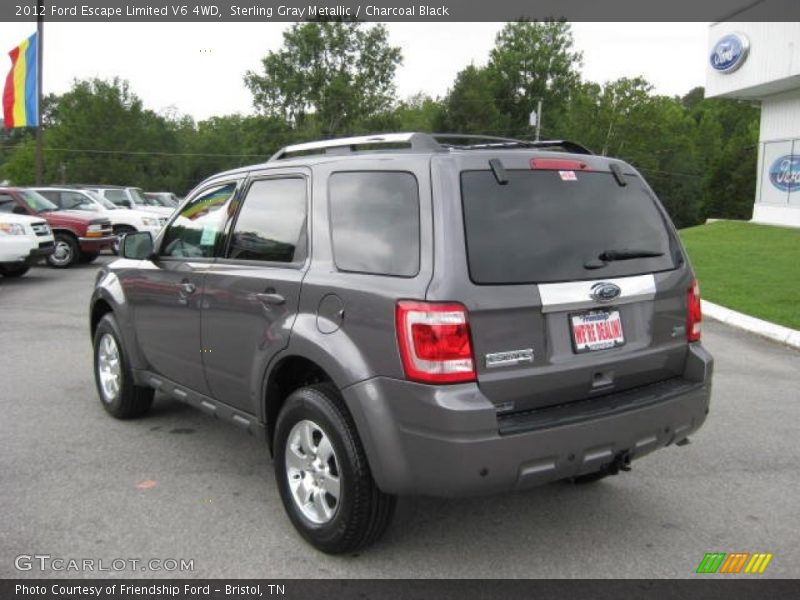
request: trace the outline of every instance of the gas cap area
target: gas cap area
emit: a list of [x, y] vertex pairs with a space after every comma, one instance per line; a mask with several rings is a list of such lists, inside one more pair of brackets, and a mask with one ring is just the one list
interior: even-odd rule
[[336, 294], [328, 294], [322, 298], [318, 306], [316, 323], [319, 331], [324, 334], [328, 334], [333, 333], [340, 328], [345, 314], [343, 302]]

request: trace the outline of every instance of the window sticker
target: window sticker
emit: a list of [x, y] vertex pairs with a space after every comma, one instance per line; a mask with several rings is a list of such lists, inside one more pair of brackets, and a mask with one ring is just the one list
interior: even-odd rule
[[213, 246], [215, 242], [217, 230], [213, 225], [207, 225], [203, 227], [201, 239], [200, 244], [202, 246]]
[[570, 171], [559, 171], [559, 175], [562, 181], [577, 181], [577, 177], [574, 171], [568, 170]]

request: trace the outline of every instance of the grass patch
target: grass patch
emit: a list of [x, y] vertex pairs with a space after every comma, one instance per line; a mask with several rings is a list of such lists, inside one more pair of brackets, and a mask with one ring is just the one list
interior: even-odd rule
[[717, 222], [681, 230], [680, 234], [688, 252], [700, 284], [701, 296], [705, 299], [740, 312], [795, 329], [800, 329], [800, 229], [795, 229], [738, 222]]

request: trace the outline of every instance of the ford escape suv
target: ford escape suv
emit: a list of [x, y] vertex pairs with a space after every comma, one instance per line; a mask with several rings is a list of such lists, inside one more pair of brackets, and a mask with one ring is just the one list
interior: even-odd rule
[[629, 468], [630, 462], [664, 446], [683, 445], [707, 418], [713, 360], [700, 343], [700, 297], [688, 258], [663, 207], [635, 168], [619, 160], [597, 156], [573, 142], [537, 142], [455, 135], [389, 134], [300, 144], [282, 149], [266, 163], [209, 177], [189, 195], [154, 240], [147, 231], [126, 235], [121, 258], [99, 270], [90, 309], [95, 379], [103, 407], [115, 418], [133, 418], [148, 412], [156, 390], [265, 438], [273, 457], [277, 485], [290, 520], [307, 541], [326, 553], [348, 552], [376, 540], [388, 526], [399, 494], [450, 496], [506, 491], [557, 480], [591, 481]]

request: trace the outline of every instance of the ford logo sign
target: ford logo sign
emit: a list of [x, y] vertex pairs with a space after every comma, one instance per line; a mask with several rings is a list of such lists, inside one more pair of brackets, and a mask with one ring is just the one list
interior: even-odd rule
[[774, 161], [770, 167], [769, 172], [769, 179], [773, 186], [780, 190], [791, 193], [800, 190], [800, 155], [785, 155]]
[[736, 33], [726, 35], [716, 42], [712, 50], [710, 57], [710, 63], [713, 69], [721, 73], [731, 73], [738, 69], [746, 60], [749, 50], [749, 40], [744, 34]]
[[621, 291], [620, 287], [613, 283], [607, 282], [601, 282], [592, 285], [590, 293], [591, 298], [599, 302], [608, 302], [616, 298], [620, 295]]

